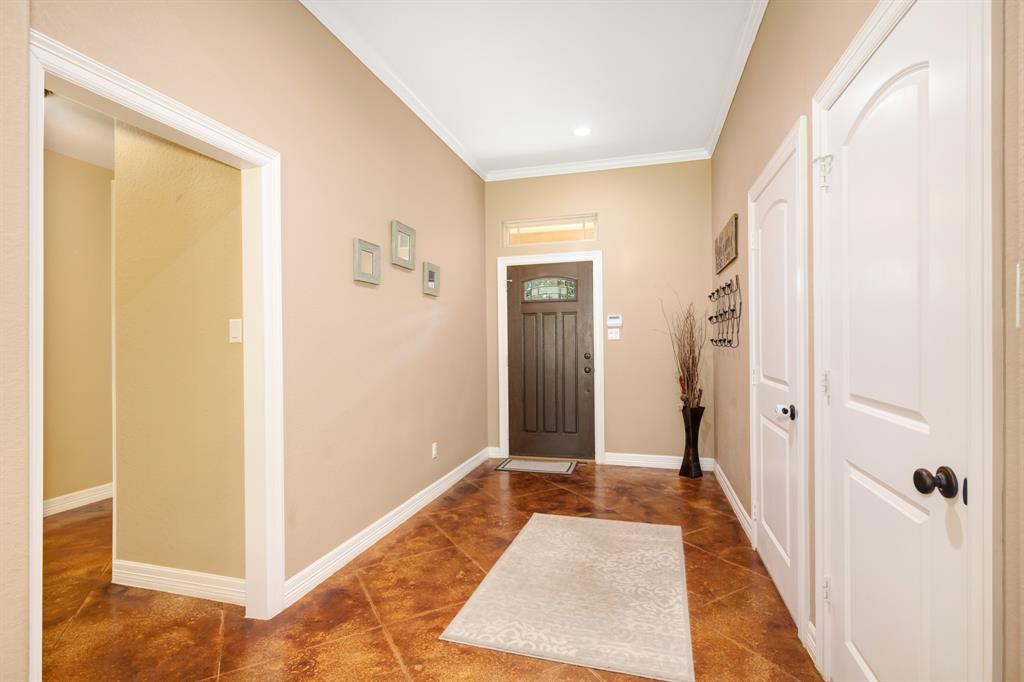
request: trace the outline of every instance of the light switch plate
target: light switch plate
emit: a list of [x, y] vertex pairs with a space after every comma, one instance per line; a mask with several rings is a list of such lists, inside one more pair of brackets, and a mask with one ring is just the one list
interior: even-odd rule
[[242, 343], [242, 319], [229, 319], [229, 343]]
[[620, 340], [621, 329], [615, 328], [609, 328], [607, 331], [607, 336], [608, 340]]

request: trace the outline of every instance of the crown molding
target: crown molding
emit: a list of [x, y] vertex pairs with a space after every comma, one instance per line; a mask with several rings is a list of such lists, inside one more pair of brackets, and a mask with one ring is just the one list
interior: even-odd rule
[[411, 110], [465, 163], [483, 179], [485, 175], [477, 162], [456, 137], [440, 120], [416, 95], [392, 69], [388, 62], [375, 50], [367, 42], [356, 29], [339, 18], [336, 11], [330, 11], [338, 5], [328, 0], [300, 0], [301, 4], [319, 21]]
[[488, 182], [608, 170], [709, 159], [710, 155], [705, 148], [692, 149], [574, 162], [489, 171], [484, 178]]
[[705, 147], [708, 151], [709, 155], [713, 155], [726, 120], [748, 58], [768, 4], [768, 0], [754, 0], [751, 5], [750, 12], [740, 38], [737, 42], [732, 65], [728, 82], [729, 86], [725, 91], [719, 110], [717, 123], [710, 133]]

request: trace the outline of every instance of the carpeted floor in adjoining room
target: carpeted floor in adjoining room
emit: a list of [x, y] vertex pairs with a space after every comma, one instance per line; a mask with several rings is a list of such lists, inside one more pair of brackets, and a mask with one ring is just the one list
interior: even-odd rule
[[747, 540], [713, 474], [696, 480], [678, 478], [674, 471], [584, 464], [571, 476], [494, 472], [495, 461], [487, 461], [388, 536], [271, 622], [245, 621], [241, 607], [109, 584], [110, 503], [102, 503], [46, 518], [44, 524], [44, 677], [51, 680], [114, 679], [337, 680], [634, 680], [638, 678], [443, 641], [438, 638], [534, 512], [682, 526], [696, 680], [820, 680], [782, 601]]

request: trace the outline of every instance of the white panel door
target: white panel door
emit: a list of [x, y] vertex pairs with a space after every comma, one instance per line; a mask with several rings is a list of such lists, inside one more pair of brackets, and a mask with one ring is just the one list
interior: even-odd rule
[[805, 485], [801, 420], [805, 418], [805, 354], [804, 349], [806, 298], [804, 283], [806, 231], [806, 122], [802, 117], [768, 164], [748, 195], [752, 345], [752, 466], [757, 506], [756, 547], [796, 623], [801, 623], [802, 604], [798, 604], [803, 577], [801, 524], [805, 524], [807, 511], [802, 502]]
[[966, 473], [969, 448], [970, 375], [972, 319], [966, 303], [977, 269], [968, 266], [968, 231], [982, 228], [968, 216], [968, 2], [919, 2], [914, 4], [823, 116], [823, 154], [834, 155], [823, 207], [827, 258], [819, 266], [825, 270], [829, 390], [826, 443], [829, 597], [827, 612], [830, 677], [836, 680], [968, 680], [967, 515], [961, 480], [927, 493], [915, 487], [915, 471], [948, 467], [959, 477]]

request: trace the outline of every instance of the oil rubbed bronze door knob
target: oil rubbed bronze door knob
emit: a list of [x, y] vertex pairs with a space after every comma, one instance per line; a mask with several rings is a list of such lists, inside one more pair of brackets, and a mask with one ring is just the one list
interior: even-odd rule
[[590, 374], [592, 371], [591, 367], [587, 366], [585, 368], [584, 366], [584, 371], [586, 374]]
[[584, 353], [584, 357], [586, 360], [590, 360], [592, 356], [590, 352], [586, 352]]
[[915, 487], [921, 494], [930, 494], [937, 488], [943, 497], [952, 499], [957, 496], [959, 488], [957, 476], [953, 470], [946, 466], [939, 466], [934, 475], [926, 469], [920, 468], [915, 471], [913, 477]]

